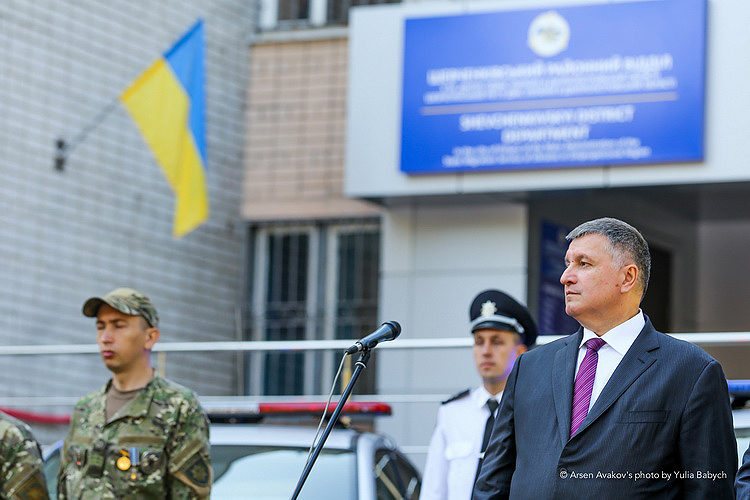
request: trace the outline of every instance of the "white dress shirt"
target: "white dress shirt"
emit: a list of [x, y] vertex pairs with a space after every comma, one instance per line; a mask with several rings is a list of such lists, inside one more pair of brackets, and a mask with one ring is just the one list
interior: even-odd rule
[[[591, 408], [619, 364], [645, 325], [645, 319], [640, 308], [638, 313], [633, 317], [610, 330], [600, 337], [607, 343], [598, 350], [598, 360], [589, 409]], [[598, 336], [589, 329], [584, 328], [582, 341], [579, 348], [576, 370], [576, 375], [587, 350], [585, 343], [589, 340]]]
[[493, 396], [481, 386], [474, 389], [466, 396], [444, 404], [438, 409], [437, 422], [430, 443], [422, 481], [420, 500], [470, 500], [480, 457], [480, 451], [484, 435], [484, 430], [490, 410], [486, 404], [488, 398], [493, 398], [500, 402], [503, 393]]

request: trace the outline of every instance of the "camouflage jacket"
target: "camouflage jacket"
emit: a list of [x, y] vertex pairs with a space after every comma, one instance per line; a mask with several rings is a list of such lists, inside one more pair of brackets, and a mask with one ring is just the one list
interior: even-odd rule
[[0, 411], [0, 499], [5, 500], [43, 500], [49, 498], [44, 476], [42, 470], [42, 462], [39, 446], [27, 425], [5, 414]]
[[135, 500], [162, 499], [209, 499], [212, 476], [209, 454], [208, 421], [193, 392], [177, 384], [155, 376], [138, 395], [119, 410], [109, 421], [105, 421], [106, 394], [111, 381], [101, 389], [83, 397], [76, 405], [61, 455], [61, 465], [58, 477], [58, 499], [80, 500], [131, 499]]

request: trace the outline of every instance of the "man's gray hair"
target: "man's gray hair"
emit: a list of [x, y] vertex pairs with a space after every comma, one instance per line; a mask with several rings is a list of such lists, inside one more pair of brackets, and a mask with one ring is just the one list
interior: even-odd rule
[[627, 260], [633, 261], [639, 271], [639, 281], [642, 291], [642, 296], [645, 295], [650, 275], [651, 259], [647, 242], [638, 230], [632, 226], [620, 220], [613, 218], [601, 218], [585, 222], [574, 229], [566, 236], [566, 240], [570, 241], [588, 234], [599, 234], [606, 237], [614, 251], [613, 256], [622, 260], [621, 265], [625, 265]]

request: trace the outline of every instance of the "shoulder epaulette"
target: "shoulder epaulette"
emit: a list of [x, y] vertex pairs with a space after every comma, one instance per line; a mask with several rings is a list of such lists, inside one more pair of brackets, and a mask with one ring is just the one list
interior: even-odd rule
[[457, 400], [465, 397], [469, 395], [471, 391], [470, 389], [466, 389], [466, 390], [452, 396], [446, 400], [441, 403], [442, 404], [446, 404]]

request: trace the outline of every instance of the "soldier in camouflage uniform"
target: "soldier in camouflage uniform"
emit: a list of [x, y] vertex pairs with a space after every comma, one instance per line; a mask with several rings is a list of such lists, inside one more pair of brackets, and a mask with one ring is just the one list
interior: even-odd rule
[[44, 476], [42, 470], [42, 462], [39, 446], [27, 425], [5, 414], [0, 411], [0, 500], [48, 500], [49, 498]]
[[90, 298], [83, 306], [84, 315], [97, 318], [97, 338], [102, 359], [114, 376], [104, 387], [83, 397], [76, 405], [61, 456], [61, 466], [58, 478], [58, 499], [134, 499], [209, 499], [212, 476], [209, 454], [208, 421], [193, 392], [186, 388], [155, 375], [149, 359], [150, 350], [159, 337], [157, 312], [150, 300], [144, 295], [132, 289], [119, 288], [100, 298]]

